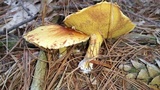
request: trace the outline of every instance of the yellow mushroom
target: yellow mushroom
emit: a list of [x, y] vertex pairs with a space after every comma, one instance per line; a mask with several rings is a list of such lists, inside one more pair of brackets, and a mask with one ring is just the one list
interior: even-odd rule
[[89, 39], [89, 36], [85, 34], [78, 32], [77, 32], [74, 30], [70, 28], [66, 28], [62, 26], [58, 25], [50, 25], [46, 26], [41, 26], [31, 31], [24, 36], [24, 37], [27, 41], [36, 45], [40, 47], [42, 47], [46, 49], [58, 49], [73, 45], [79, 43], [83, 42]]
[[[31, 43], [32, 43], [40, 47], [46, 48], [49, 49], [58, 49], [66, 47], [75, 44], [83, 42], [89, 39], [90, 37], [90, 41], [88, 49], [84, 58], [79, 64], [79, 67], [84, 71], [82, 72], [87, 73], [91, 71], [93, 67], [92, 68], [93, 64], [89, 62], [94, 58], [96, 58], [99, 52], [100, 47], [103, 41], [103, 39], [110, 38], [114, 38], [127, 33], [134, 29], [135, 25], [136, 24], [133, 24], [129, 18], [122, 13], [118, 5], [116, 4], [111, 3], [107, 2], [102, 2], [95, 5], [91, 6], [90, 6], [70, 15], [65, 18], [64, 22], [68, 28], [57, 25], [41, 26], [30, 32], [25, 35], [24, 38]], [[72, 29], [70, 28], [74, 28], [74, 30]]]
[[79, 66], [83, 71], [85, 73], [87, 73], [91, 71], [92, 67], [93, 64], [89, 61], [96, 57], [97, 57], [100, 47], [103, 41], [103, 39], [112, 38], [114, 38], [127, 33], [134, 29], [135, 25], [135, 24], [132, 23], [130, 19], [121, 12], [120, 7], [116, 4], [115, 4], [108, 2], [101, 2], [95, 5], [91, 6], [90, 6], [79, 11], [70, 15], [65, 18], [64, 22], [67, 27], [71, 27], [78, 31], [88, 35], [89, 37], [90, 35], [90, 43], [88, 49], [84, 58], [80, 63]]
[[[83, 42], [89, 39], [89, 36], [85, 34], [78, 32], [70, 28], [66, 28], [62, 26], [58, 25], [49, 25], [47, 26], [41, 26], [31, 31], [25, 35], [24, 36], [25, 39], [29, 42], [40, 47], [42, 47], [46, 49], [59, 49], [64, 55], [65, 50], [62, 48], [64, 48], [68, 46], [72, 46], [71, 45]], [[42, 89], [40, 79], [43, 79], [46, 71], [46, 62], [39, 60], [38, 61], [36, 65], [36, 71], [34, 73], [34, 77], [33, 81], [31, 85], [31, 90], [37, 90]], [[45, 60], [46, 60], [46, 58], [45, 53], [41, 51], [40, 55], [40, 59]], [[39, 75], [43, 77], [36, 76]], [[39, 68], [42, 67], [44, 68]]]

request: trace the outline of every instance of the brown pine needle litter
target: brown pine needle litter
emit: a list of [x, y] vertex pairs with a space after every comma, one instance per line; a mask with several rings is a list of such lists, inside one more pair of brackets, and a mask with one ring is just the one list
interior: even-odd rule
[[[160, 7], [158, 4], [158, 0], [152, 0], [154, 1], [146, 0], [146, 2], [141, 0], [137, 0], [133, 2], [130, 0], [108, 0], [109, 2], [114, 1], [119, 5], [120, 10], [136, 25], [135, 29], [129, 33], [113, 39], [103, 39], [103, 42], [100, 48], [98, 56], [90, 61], [93, 65], [93, 69], [90, 73], [86, 74], [83, 73], [78, 66], [79, 62], [84, 58], [87, 51], [88, 46], [89, 42], [85, 41], [90, 37], [86, 36], [84, 37], [84, 41], [74, 42], [77, 45], [72, 45], [65, 49], [60, 54], [58, 49], [45, 49], [43, 46], [39, 48], [27, 42], [23, 38], [28, 32], [42, 25], [42, 21], [46, 25], [53, 25], [52, 21], [58, 23], [66, 28], [62, 21], [65, 15], [66, 16], [84, 8], [95, 4], [102, 1], [98, 0], [60, 0], [49, 2], [42, 2], [45, 3], [47, 7], [45, 9], [45, 17], [42, 18], [40, 9], [38, 15], [30, 15], [32, 22], [26, 22], [27, 20], [22, 21], [22, 23], [16, 23], [12, 25], [17, 27], [11, 31], [9, 27], [5, 29], [2, 27], [6, 25], [15, 18], [8, 17], [12, 13], [14, 16], [18, 11], [11, 12], [9, 8], [1, 8], [2, 7], [10, 7], [2, 0], [0, 3], [3, 6], [0, 6], [0, 15], [1, 19], [0, 20], [0, 90], [28, 90], [32, 88], [33, 80], [37, 78], [34, 76], [36, 68], [37, 60], [41, 60], [39, 61], [48, 65], [45, 66], [45, 74], [43, 73], [44, 78], [38, 80], [40, 83], [40, 89], [43, 90], [160, 90], [160, 82], [158, 82], [160, 75], [160, 44], [159, 46], [160, 38], [160, 29], [159, 24], [160, 16]], [[17, 2], [22, 5], [20, 10], [26, 8], [27, 8], [28, 3], [32, 4], [37, 7], [43, 3], [37, 1], [33, 2], [30, 0], [24, 2], [26, 3]], [[147, 70], [150, 75], [146, 78], [141, 80], [141, 72]], [[47, 61], [39, 59], [40, 57], [40, 50], [44, 51], [47, 58]], [[63, 40], [69, 37], [76, 37], [77, 33], [72, 33], [72, 35], [66, 35], [66, 38], [61, 38], [57, 40], [57, 42], [63, 39]], [[59, 37], [64, 36], [63, 31]], [[74, 26], [70, 29], [76, 29]], [[133, 65], [137, 62], [137, 66]]]

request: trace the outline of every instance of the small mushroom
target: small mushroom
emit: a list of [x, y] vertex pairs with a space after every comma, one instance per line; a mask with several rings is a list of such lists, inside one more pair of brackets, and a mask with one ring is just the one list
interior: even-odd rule
[[81, 10], [66, 17], [64, 21], [67, 27], [71, 27], [80, 32], [82, 32], [90, 36], [90, 44], [89, 46], [86, 54], [83, 61], [80, 62], [79, 67], [84, 71], [82, 72], [87, 73], [91, 71], [93, 64], [89, 62], [98, 55], [100, 47], [103, 41], [103, 39], [112, 38], [114, 38], [127, 33], [134, 29], [135, 25], [136, 24], [132, 23], [130, 19], [121, 12], [120, 7], [116, 4], [108, 2], [104, 1], [106, 2], [101, 2], [95, 5], [91, 6], [88, 7]]
[[58, 25], [49, 25], [47, 26], [41, 26], [37, 28], [36, 29], [31, 31], [24, 36], [24, 37], [27, 41], [40, 47], [42, 47], [46, 49], [58, 49], [73, 45], [79, 43], [83, 42], [89, 39], [89, 36], [85, 34], [78, 32], [77, 32], [74, 30], [70, 28], [66, 28], [62, 26]]

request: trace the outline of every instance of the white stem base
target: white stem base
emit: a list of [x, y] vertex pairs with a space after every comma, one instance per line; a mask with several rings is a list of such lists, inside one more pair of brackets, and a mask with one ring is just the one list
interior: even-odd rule
[[79, 63], [78, 67], [82, 70], [83, 73], [90, 73], [93, 68], [93, 63], [90, 63], [90, 60], [84, 59]]

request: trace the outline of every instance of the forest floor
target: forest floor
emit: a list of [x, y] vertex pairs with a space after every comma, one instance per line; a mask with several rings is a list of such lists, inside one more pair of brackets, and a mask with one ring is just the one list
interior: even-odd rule
[[[141, 79], [138, 80], [137, 78], [139, 74], [133, 79], [129, 76], [129, 78], [125, 77], [131, 72], [126, 71], [124, 66], [120, 68], [121, 65], [125, 65], [129, 67], [126, 68], [132, 68], [133, 61], [136, 61], [145, 65], [153, 65], [158, 68], [160, 73], [160, 4], [159, 0], [108, 0], [118, 4], [124, 14], [128, 16], [136, 25], [135, 29], [128, 34], [122, 36], [116, 39], [106, 39], [102, 45], [100, 51], [99, 55], [94, 63], [94, 68], [92, 72], [88, 74], [83, 74], [80, 69], [77, 69], [78, 64], [83, 58], [86, 52], [86, 48], [88, 47], [88, 41], [77, 45], [71, 46], [68, 49], [68, 53], [62, 58], [58, 58], [59, 55], [58, 50], [52, 50], [52, 57], [46, 54], [49, 61], [47, 61], [47, 70], [45, 74], [45, 80], [42, 81], [43, 85], [42, 86], [43, 90], [153, 90], [160, 90], [160, 84], [156, 84], [152, 85], [150, 83], [154, 77], [149, 78], [147, 82]], [[42, 2], [39, 0], [27, 0], [23, 2], [20, 0], [1, 0], [0, 3], [0, 86], [1, 90], [29, 90], [34, 77], [34, 73], [36, 65], [38, 59], [38, 55], [41, 49], [27, 42], [23, 37], [26, 33], [43, 24], [41, 23], [50, 24], [56, 23], [63, 24], [63, 19], [68, 15], [88, 6], [93, 5], [99, 1], [97, 0], [48, 0], [48, 3]], [[43, 11], [45, 5], [47, 7], [45, 14], [41, 12]]]

